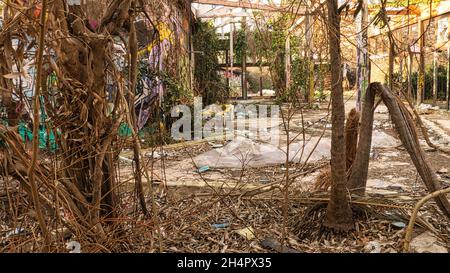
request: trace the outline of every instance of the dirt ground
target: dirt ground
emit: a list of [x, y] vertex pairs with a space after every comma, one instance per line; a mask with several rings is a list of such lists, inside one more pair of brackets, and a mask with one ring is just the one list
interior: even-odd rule
[[[427, 192], [410, 158], [398, 139], [385, 106], [381, 104], [375, 112], [374, 130], [366, 197], [352, 200], [355, 222], [355, 230], [346, 234], [337, 234], [321, 229], [327, 198], [327, 190], [314, 190], [329, 162], [329, 148], [326, 143], [330, 139], [331, 127], [328, 118], [328, 104], [320, 104], [317, 109], [304, 109], [302, 113], [296, 113], [290, 121], [289, 139], [299, 136], [293, 143], [303, 143], [303, 127], [306, 139], [320, 139], [316, 148], [319, 154], [313, 149], [309, 160], [294, 160], [288, 165], [278, 158], [277, 163], [251, 167], [244, 164], [241, 168], [226, 168], [209, 166], [199, 173], [195, 163], [199, 156], [207, 152], [224, 151], [230, 143], [217, 140], [192, 141], [159, 147], [152, 152], [149, 148], [144, 151], [149, 177], [144, 177], [144, 182], [147, 205], [152, 210], [152, 218], [143, 217], [136, 202], [130, 149], [122, 152], [117, 175], [121, 182], [118, 190], [121, 203], [126, 214], [120, 220], [124, 224], [122, 236], [99, 247], [99, 242], [83, 242], [81, 248], [83, 252], [96, 252], [111, 249], [127, 252], [339, 252], [402, 252], [405, 229], [414, 206]], [[411, 251], [419, 252], [447, 252], [450, 247], [450, 221], [440, 213], [433, 202], [429, 202], [422, 209], [415, 227]], [[1, 215], [3, 235], [0, 246], [9, 251], [32, 251], [33, 247], [26, 244], [28, 236], [16, 248], [10, 249], [11, 241], [34, 234], [38, 229], [36, 224], [27, 224], [15, 229], [20, 224], [7, 221], [6, 206]], [[444, 148], [450, 148], [450, 113], [434, 110], [422, 117], [433, 142]], [[450, 156], [432, 149], [421, 139], [421, 145], [433, 169], [437, 171], [441, 182], [446, 188], [450, 183]], [[248, 142], [259, 158], [267, 159], [268, 154], [259, 145], [264, 144], [257, 141]], [[286, 148], [287, 139], [281, 118], [277, 121], [281, 134], [279, 148]], [[346, 102], [347, 114], [356, 103], [351, 97]], [[78, 239], [73, 233], [65, 238], [65, 242]], [[21, 219], [32, 217], [32, 212], [27, 212]], [[286, 187], [286, 174], [289, 174], [290, 184]], [[66, 252], [63, 242], [59, 251]], [[246, 103], [262, 103], [257, 99]], [[7, 203], [1, 195], [2, 207]], [[219, 157], [217, 164], [224, 164]], [[281, 240], [285, 247], [280, 249]], [[270, 104], [270, 99], [262, 102]], [[150, 190], [150, 184], [153, 189], [153, 196]]]
[[[201, 166], [194, 166], [196, 156], [227, 143], [217, 141], [190, 142], [164, 147], [166, 156], [153, 163], [153, 174], [158, 183], [156, 205], [164, 234], [153, 243], [161, 242], [166, 252], [276, 252], [280, 250], [277, 245], [281, 238], [285, 238], [286, 251], [311, 252], [398, 252], [402, 249], [405, 226], [414, 205], [427, 192], [408, 154], [401, 146], [384, 105], [380, 105], [375, 112], [374, 133], [375, 147], [372, 148], [366, 198], [353, 206], [363, 206], [363, 217], [355, 212], [356, 230], [348, 234], [334, 234], [319, 231], [318, 227], [325, 209], [318, 209], [312, 216], [308, 212], [311, 206], [324, 206], [327, 192], [313, 190], [320, 174], [328, 164], [329, 158], [325, 157], [306, 163], [290, 163], [289, 175], [293, 181], [285, 191], [286, 164], [275, 164], [261, 167], [225, 168], [212, 168], [200, 174], [195, 171]], [[450, 245], [450, 222], [438, 211], [432, 201], [423, 208], [413, 235], [418, 238], [413, 245], [419, 245], [412, 251], [425, 252], [430, 251], [422, 248], [419, 235], [426, 236], [439, 251], [447, 251]], [[330, 137], [329, 121], [326, 121], [328, 104], [321, 104], [319, 109], [304, 109], [302, 118], [299, 112], [291, 119], [290, 136], [301, 133], [302, 123], [311, 126], [305, 131], [308, 136], [322, 135], [324, 126], [323, 140]], [[422, 117], [435, 125], [428, 129], [433, 141], [443, 147], [449, 148], [449, 142], [439, 141], [450, 136], [450, 114], [436, 111]], [[426, 152], [429, 161], [445, 186], [450, 184], [450, 156], [430, 149], [422, 139], [421, 146]], [[124, 162], [124, 167], [121, 177], [132, 181], [130, 165]], [[355, 105], [355, 101], [350, 99], [345, 103], [347, 112]], [[282, 132], [280, 146], [286, 144], [286, 133]]]

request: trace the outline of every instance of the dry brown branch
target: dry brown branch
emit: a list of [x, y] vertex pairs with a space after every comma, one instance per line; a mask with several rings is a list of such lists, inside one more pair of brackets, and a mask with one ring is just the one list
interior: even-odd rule
[[[434, 192], [440, 190], [441, 186], [422, 149], [421, 149], [414, 123], [410, 114], [397, 95], [393, 94], [388, 88], [377, 82], [371, 83], [367, 91], [362, 114], [362, 124], [359, 138], [357, 156], [356, 154], [355, 164], [348, 182], [350, 190], [354, 191], [359, 194], [363, 194], [365, 190], [366, 185], [372, 134], [372, 127], [374, 115], [372, 110], [376, 93], [379, 93], [390, 113], [393, 122], [403, 145], [409, 154], [419, 174], [426, 186], [429, 192]], [[450, 204], [445, 196], [440, 195], [435, 198], [437, 204], [443, 213], [450, 218]]]
[[47, 6], [47, 1], [43, 0], [42, 5], [42, 11], [40, 17], [39, 45], [38, 46], [36, 86], [34, 97], [34, 112], [33, 135], [33, 143], [31, 164], [28, 170], [29, 183], [31, 188], [32, 197], [41, 231], [45, 241], [44, 251], [48, 251], [50, 246], [50, 238], [38, 195], [38, 187], [35, 180], [36, 165], [38, 156], [38, 149], [39, 139], [38, 135], [40, 120], [40, 101], [42, 74], [42, 67], [44, 46], [45, 29], [46, 25], [45, 21]]
[[445, 199], [445, 194], [450, 193], [450, 188], [445, 188], [447, 189], [442, 189], [431, 193], [422, 198], [415, 206], [407, 227], [406, 229], [404, 243], [403, 248], [403, 252], [409, 252], [409, 248], [411, 240], [413, 230], [418, 213], [421, 207], [428, 201], [433, 198], [437, 198], [439, 196], [444, 196]]

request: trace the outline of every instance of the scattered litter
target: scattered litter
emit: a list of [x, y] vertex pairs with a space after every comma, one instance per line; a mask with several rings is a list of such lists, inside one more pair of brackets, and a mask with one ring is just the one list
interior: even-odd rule
[[203, 173], [208, 171], [209, 169], [210, 171], [210, 167], [206, 165], [207, 166], [203, 166], [198, 169], [198, 170], [195, 171], [198, 173]]
[[400, 141], [392, 136], [382, 131], [376, 130], [374, 130], [372, 136], [372, 148], [389, 147], [395, 147], [399, 145]]
[[432, 105], [428, 104], [420, 104], [418, 108], [419, 115], [420, 114], [427, 114], [431, 113], [431, 109], [433, 108]]
[[381, 121], [374, 121], [373, 124], [373, 128], [376, 129], [382, 127], [382, 125]]
[[384, 105], [380, 105], [376, 108], [375, 112], [378, 113], [383, 114], [388, 113], [388, 110], [386, 106]]
[[395, 191], [403, 191], [405, 190], [403, 185], [397, 183], [393, 183], [387, 182], [383, 180], [377, 179], [368, 179], [367, 182], [367, 186], [372, 188], [379, 189], [387, 189]]
[[396, 199], [403, 201], [409, 201], [413, 200], [413, 198], [409, 196], [403, 195], [399, 195], [401, 196], [397, 196]]
[[[149, 152], [145, 153], [145, 156], [148, 157], [152, 157], [153, 159], [157, 159], [161, 158], [161, 153], [156, 151], [153, 152], [153, 158], [152, 156], [152, 152]], [[166, 157], [170, 155], [166, 152], [164, 150], [162, 154], [164, 156], [162, 157]]]
[[244, 167], [257, 167], [280, 164], [285, 161], [285, 157], [283, 151], [274, 145], [268, 144], [261, 144], [243, 137], [237, 137], [237, 138], [221, 148], [213, 149], [195, 157], [194, 161], [197, 166], [207, 165], [216, 168], [229, 168], [240, 169]]
[[381, 253], [381, 247], [379, 242], [375, 241], [369, 241], [364, 247], [364, 251], [370, 253]]
[[448, 253], [448, 250], [444, 247], [438, 244], [439, 242], [438, 238], [433, 234], [431, 232], [427, 231], [412, 239], [412, 240], [410, 245], [412, 250], [418, 253]]
[[[290, 160], [294, 162], [299, 162], [304, 163], [308, 159], [308, 163], [314, 163], [323, 159], [331, 159], [330, 149], [331, 150], [331, 138], [322, 138], [319, 142], [319, 137], [312, 137], [304, 143], [303, 141], [291, 144], [289, 147]], [[283, 158], [285, 162], [285, 156], [283, 152]], [[309, 158], [308, 157], [311, 154]]]
[[392, 222], [391, 225], [397, 228], [405, 228], [406, 226], [407, 225], [403, 222], [397, 221], [396, 222]]
[[251, 227], [247, 227], [239, 230], [235, 230], [237, 231], [235, 232], [244, 238], [248, 240], [251, 240], [255, 238], [254, 231], [255, 230]]
[[391, 161], [390, 162], [386, 162], [386, 165], [395, 166], [408, 166], [411, 164], [407, 162]]
[[25, 233], [25, 229], [21, 228], [15, 228], [15, 229], [6, 233], [6, 238], [10, 238], [8, 237], [19, 235]]
[[381, 154], [383, 155], [381, 156], [390, 157], [395, 157], [399, 156], [399, 152], [386, 152]]
[[122, 156], [119, 156], [119, 159], [122, 161], [130, 163], [133, 163], [133, 160]]
[[403, 181], [408, 180], [408, 178], [402, 177], [395, 177], [391, 179], [392, 182], [397, 183]]
[[389, 190], [373, 188], [367, 188], [367, 192], [375, 196], [378, 195], [382, 197], [387, 196], [398, 195], [398, 192]]
[[267, 184], [270, 183], [270, 179], [266, 177], [263, 177], [259, 179], [259, 183], [263, 184]]
[[230, 226], [230, 223], [226, 222], [227, 223], [222, 223], [212, 224], [212, 227], [218, 229], [220, 229], [225, 228]]
[[262, 95], [265, 96], [275, 96], [276, 93], [275, 90], [267, 89], [263, 89], [262, 91]]
[[379, 158], [379, 153], [377, 151], [373, 151], [371, 152], [370, 153], [370, 158], [375, 160]]
[[208, 142], [208, 144], [212, 146], [212, 148], [217, 149], [215, 148], [220, 148], [224, 146], [223, 144], [219, 143]]
[[81, 244], [79, 242], [75, 241], [71, 241], [67, 243], [66, 244], [66, 249], [70, 250], [69, 253], [81, 253]]

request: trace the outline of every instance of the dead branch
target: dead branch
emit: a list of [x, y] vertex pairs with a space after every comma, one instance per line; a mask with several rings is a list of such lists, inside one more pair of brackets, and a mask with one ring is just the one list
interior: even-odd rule
[[[349, 189], [359, 194], [363, 194], [365, 190], [369, 161], [369, 156], [371, 145], [372, 127], [374, 115], [372, 110], [376, 93], [380, 95], [388, 109], [392, 120], [398, 133], [403, 145], [409, 154], [418, 172], [430, 193], [440, 190], [441, 186], [435, 174], [427, 160], [425, 153], [421, 149], [414, 123], [410, 114], [404, 106], [398, 96], [394, 94], [385, 86], [377, 82], [370, 84], [366, 94], [366, 100], [364, 104], [362, 115], [362, 122], [355, 164], [348, 182]], [[435, 197], [436, 204], [446, 216], [450, 218], [450, 204], [448, 200], [445, 196], [440, 195]]]
[[446, 189], [439, 190], [431, 193], [422, 198], [416, 205], [414, 209], [406, 229], [404, 243], [403, 248], [403, 252], [409, 252], [409, 248], [411, 240], [413, 230], [418, 213], [421, 207], [432, 198], [436, 198], [439, 196], [444, 196], [445, 199], [445, 194], [450, 193], [450, 188], [446, 188]]

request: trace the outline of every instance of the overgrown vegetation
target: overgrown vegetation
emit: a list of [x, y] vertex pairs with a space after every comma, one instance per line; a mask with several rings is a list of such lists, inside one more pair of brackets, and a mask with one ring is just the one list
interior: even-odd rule
[[218, 61], [218, 57], [220, 50], [220, 41], [214, 27], [208, 22], [196, 21], [195, 23], [193, 36], [195, 52], [195, 70], [194, 74], [195, 78], [195, 88], [197, 95], [202, 96], [203, 104], [208, 105], [215, 103], [224, 103], [228, 96], [228, 88], [223, 81], [218, 72], [219, 68]]

